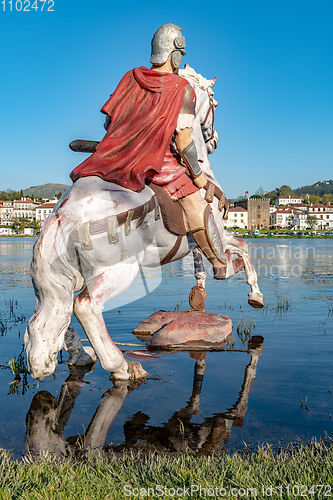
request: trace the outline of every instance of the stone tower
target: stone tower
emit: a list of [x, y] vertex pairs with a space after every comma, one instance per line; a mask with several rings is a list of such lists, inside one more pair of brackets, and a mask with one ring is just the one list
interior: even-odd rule
[[269, 208], [270, 206], [270, 199], [262, 199], [250, 198], [248, 199], [235, 202], [235, 206], [240, 206], [248, 210], [248, 229], [258, 229], [269, 228], [269, 224], [270, 220], [269, 218], [270, 212]]

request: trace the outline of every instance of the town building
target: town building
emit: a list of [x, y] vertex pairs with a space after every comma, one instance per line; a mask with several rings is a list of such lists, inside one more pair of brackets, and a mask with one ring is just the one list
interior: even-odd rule
[[[307, 213], [308, 209], [308, 206], [310, 206], [305, 204], [305, 203], [295, 203], [291, 204], [291, 206], [305, 213]], [[282, 207], [281, 205], [280, 208]]]
[[248, 229], [261, 229], [269, 227], [270, 219], [270, 199], [265, 199], [249, 198], [249, 199], [237, 201], [235, 203], [235, 207], [243, 207], [248, 213]]
[[308, 207], [308, 215], [316, 218], [316, 229], [333, 229], [333, 205], [328, 202], [324, 204], [315, 204]]
[[301, 230], [301, 231], [305, 230], [308, 226], [307, 215], [307, 213], [302, 211], [296, 211], [294, 212], [293, 221], [293, 225], [294, 229]]
[[12, 229], [8, 227], [9, 228], [0, 228], [0, 236], [11, 236], [12, 234]]
[[12, 225], [13, 202], [9, 200], [8, 200], [1, 202], [1, 209], [0, 207], [1, 213], [1, 225]]
[[35, 210], [40, 204], [26, 197], [23, 197], [19, 200], [14, 200], [12, 214], [12, 218], [17, 220], [22, 219], [29, 220], [31, 223], [35, 218]]
[[297, 209], [292, 206], [280, 206], [270, 213], [270, 229], [276, 229], [283, 228], [303, 230], [308, 226], [307, 218], [307, 214], [301, 210]]
[[291, 228], [293, 219], [293, 211], [289, 208], [287, 209], [277, 209], [271, 213], [270, 214], [270, 229], [289, 228]]
[[227, 223], [227, 228], [236, 228], [247, 229], [248, 227], [248, 214], [247, 210], [242, 207], [235, 207], [229, 209]]
[[275, 206], [286, 205], [302, 203], [302, 199], [298, 197], [292, 196], [281, 196], [275, 199]]
[[47, 203], [40, 205], [36, 208], [36, 221], [43, 222], [44, 222], [47, 216], [51, 214], [56, 204], [56, 202], [51, 202], [53, 203]]

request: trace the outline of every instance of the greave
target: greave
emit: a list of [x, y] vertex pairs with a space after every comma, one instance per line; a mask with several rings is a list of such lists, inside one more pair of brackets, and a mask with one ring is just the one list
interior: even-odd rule
[[216, 259], [224, 265], [227, 263], [227, 254], [223, 250], [222, 243], [218, 228], [216, 223], [211, 209], [209, 205], [207, 205], [204, 212], [204, 227], [199, 227], [190, 231], [194, 239], [208, 260], [212, 260]]

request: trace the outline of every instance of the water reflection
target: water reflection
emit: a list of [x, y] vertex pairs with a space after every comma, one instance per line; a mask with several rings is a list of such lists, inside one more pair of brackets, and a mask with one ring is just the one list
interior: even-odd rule
[[81, 435], [72, 436], [66, 439], [64, 435], [64, 430], [83, 386], [85, 385], [84, 376], [95, 368], [93, 366], [85, 369], [70, 366], [71, 373], [62, 386], [58, 400], [48, 391], [41, 391], [33, 397], [26, 419], [25, 449], [36, 458], [42, 457], [45, 450], [57, 458], [71, 456], [81, 457], [96, 452], [106, 454], [113, 452], [120, 452], [126, 449], [167, 451], [176, 452], [188, 450], [197, 455], [208, 454], [214, 451], [221, 451], [228, 442], [233, 427], [241, 427], [247, 408], [252, 384], [256, 374], [258, 359], [261, 354], [264, 340], [262, 336], [254, 336], [249, 340], [247, 348], [251, 358], [245, 369], [244, 378], [238, 399], [231, 408], [207, 418], [200, 424], [191, 421], [192, 417], [200, 412], [200, 399], [206, 366], [206, 352], [191, 352], [190, 356], [195, 360], [192, 394], [184, 407], [174, 413], [168, 421], [154, 426], [148, 424], [150, 416], [140, 411], [128, 417], [123, 426], [124, 442], [120, 444], [104, 446], [110, 428], [129, 393], [140, 388], [140, 382], [117, 381], [114, 386], [104, 393], [86, 432]]
[[332, 270], [329, 264], [332, 262], [333, 254], [332, 250], [325, 241], [317, 240], [306, 241], [306, 240], [283, 242], [263, 244], [264, 240], [260, 240], [260, 246], [249, 246], [249, 254], [256, 268], [259, 277], [261, 278], [278, 276], [288, 278], [298, 278], [305, 275], [332, 275]]
[[[121, 449], [133, 442], [135, 447], [171, 449], [177, 445], [164, 440], [169, 431], [167, 426], [176, 412], [186, 413], [184, 432], [186, 446], [198, 454], [211, 446], [241, 449], [244, 442], [253, 447], [265, 442], [278, 446], [281, 441], [285, 445], [298, 439], [305, 441], [333, 436], [332, 417], [333, 413], [332, 372], [333, 338], [333, 300], [332, 277], [333, 248], [331, 240], [247, 239], [255, 266], [281, 264], [281, 274], [265, 275], [263, 266], [260, 284], [266, 300], [266, 308], [260, 311], [249, 309], [247, 305], [247, 285], [242, 272], [223, 283], [207, 279], [207, 311], [229, 315], [234, 323], [234, 348], [246, 349], [236, 331], [243, 322], [253, 327], [251, 333], [265, 336], [264, 357], [260, 358], [256, 380], [253, 385], [245, 417], [228, 419], [219, 418], [220, 413], [232, 412], [244, 379], [244, 368], [250, 358], [249, 354], [223, 353], [207, 353], [205, 360], [207, 364], [201, 391], [195, 386], [192, 374], [195, 362], [188, 353], [162, 354], [156, 359], [146, 358], [141, 362], [152, 378], [131, 393], [120, 387], [113, 387], [98, 362], [94, 372], [75, 379], [72, 373], [65, 388], [61, 389], [69, 372], [66, 364], [58, 364], [56, 378], [50, 377], [40, 384], [40, 388], [47, 389], [48, 398], [31, 406], [36, 382], [28, 377], [29, 389], [24, 395], [8, 394], [14, 377], [8, 365], [8, 359], [17, 359], [21, 351], [25, 326], [35, 307], [35, 298], [29, 274], [29, 267], [34, 240], [30, 238], [0, 238], [1, 257], [14, 268], [26, 269], [27, 275], [2, 272], [0, 283], [0, 376], [0, 447], [9, 449], [19, 458], [23, 452], [26, 428], [24, 423], [30, 404], [32, 412], [27, 432], [28, 449], [43, 449], [43, 438], [35, 444], [36, 419], [44, 406], [54, 421], [47, 429], [48, 440], [61, 438], [64, 455], [76, 454], [87, 438], [82, 434], [105, 399], [105, 405], [114, 390], [113, 401], [118, 397], [119, 410], [104, 441], [99, 437], [102, 451]], [[194, 284], [193, 261], [185, 259], [162, 267], [163, 280], [160, 287], [146, 297], [121, 308], [104, 313], [106, 324], [113, 340], [122, 343], [139, 343], [130, 333], [140, 321], [159, 309], [186, 309], [189, 291]], [[291, 266], [301, 264], [302, 274], [294, 277], [290, 272]], [[180, 437], [181, 424], [177, 419], [174, 433]], [[124, 347], [126, 357], [136, 347]], [[0, 260], [0, 270], [5, 271], [7, 265]], [[309, 412], [299, 405], [306, 400]], [[150, 432], [155, 434], [155, 443], [148, 438]], [[133, 430], [134, 424], [140, 427], [137, 436]], [[198, 449], [199, 438], [203, 440], [202, 451]], [[76, 322], [74, 327], [86, 338]], [[57, 415], [52, 415], [52, 403]], [[150, 271], [155, 280], [155, 269]], [[107, 447], [112, 441], [115, 447]], [[315, 251], [305, 250], [313, 247]]]

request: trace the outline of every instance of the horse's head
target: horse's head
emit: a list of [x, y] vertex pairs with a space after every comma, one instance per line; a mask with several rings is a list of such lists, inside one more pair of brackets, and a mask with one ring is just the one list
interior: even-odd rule
[[186, 64], [184, 69], [179, 69], [179, 75], [186, 79], [193, 87], [196, 93], [196, 115], [200, 121], [201, 130], [208, 154], [211, 154], [216, 149], [218, 140], [218, 134], [214, 127], [215, 110], [219, 103], [214, 98], [213, 88], [216, 82], [217, 78], [212, 79], [210, 80], [205, 78], [200, 74], [197, 73], [193, 68]]

